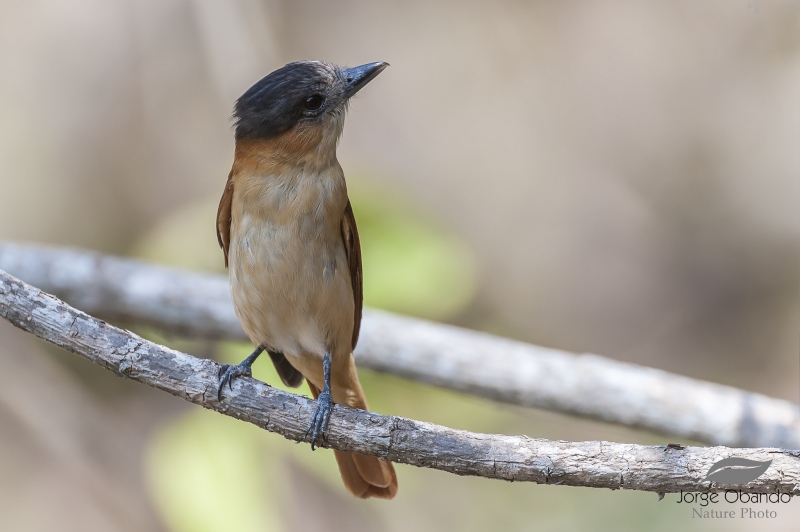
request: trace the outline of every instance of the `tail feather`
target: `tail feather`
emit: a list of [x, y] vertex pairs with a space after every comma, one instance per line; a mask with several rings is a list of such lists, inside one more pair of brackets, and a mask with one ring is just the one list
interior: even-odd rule
[[334, 450], [334, 455], [338, 465], [343, 482], [349, 491], [355, 496], [361, 498], [366, 498], [371, 486], [361, 475], [356, 466], [352, 454]]
[[[397, 477], [391, 462], [382, 460], [376, 457], [333, 450], [343, 482], [350, 493], [359, 498], [366, 498], [373, 497], [385, 499], [391, 499], [396, 495], [398, 488]], [[315, 400], [321, 392], [309, 380], [308, 382], [309, 387]], [[359, 390], [359, 395], [362, 399], [363, 407], [360, 405], [356, 406], [366, 410], [366, 402], [363, 398], [363, 391]]]
[[392, 481], [393, 467], [385, 462], [378, 459], [376, 468], [376, 458], [371, 456], [353, 454], [352, 458], [359, 473], [363, 479], [371, 485], [376, 487], [383, 488], [389, 487]]
[[396, 495], [398, 488], [397, 478], [391, 462], [381, 460], [375, 457], [333, 450], [344, 483], [348, 490], [356, 497], [365, 498], [373, 497], [385, 499], [391, 499]]

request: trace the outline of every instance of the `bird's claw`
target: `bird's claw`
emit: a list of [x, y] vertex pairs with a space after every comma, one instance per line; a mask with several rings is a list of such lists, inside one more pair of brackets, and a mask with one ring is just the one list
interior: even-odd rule
[[218, 400], [221, 400], [222, 395], [222, 391], [226, 383], [232, 391], [232, 382], [236, 377], [245, 376], [252, 377], [252, 373], [250, 365], [242, 363], [237, 365], [222, 364], [218, 372], [219, 384], [218, 390], [217, 392]]
[[316, 402], [316, 406], [307, 430], [304, 436], [305, 440], [311, 432], [311, 449], [315, 451], [315, 444], [319, 435], [321, 435], [324, 442], [327, 443], [327, 430], [329, 421], [333, 406], [333, 402], [329, 391], [322, 391], [318, 397]]

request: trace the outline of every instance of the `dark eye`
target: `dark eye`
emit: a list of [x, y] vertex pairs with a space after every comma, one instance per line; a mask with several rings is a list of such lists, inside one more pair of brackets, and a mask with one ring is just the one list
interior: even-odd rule
[[312, 95], [305, 100], [304, 104], [304, 108], [307, 110], [313, 111], [317, 110], [321, 107], [324, 102], [324, 98], [320, 95]]

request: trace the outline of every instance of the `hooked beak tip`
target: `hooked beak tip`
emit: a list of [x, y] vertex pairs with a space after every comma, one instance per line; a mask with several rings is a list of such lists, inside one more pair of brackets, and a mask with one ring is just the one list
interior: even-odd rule
[[371, 81], [387, 67], [390, 65], [386, 62], [374, 62], [351, 68], [342, 69], [346, 82], [345, 97], [350, 98]]

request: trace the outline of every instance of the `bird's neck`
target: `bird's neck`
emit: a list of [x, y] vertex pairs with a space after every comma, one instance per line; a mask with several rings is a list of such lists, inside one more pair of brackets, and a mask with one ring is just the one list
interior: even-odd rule
[[313, 138], [313, 130], [304, 132], [293, 131], [272, 139], [237, 139], [235, 155], [231, 178], [234, 182], [234, 206], [238, 205], [251, 216], [261, 219], [268, 219], [277, 223], [287, 223], [288, 219], [300, 213], [316, 213], [324, 218], [330, 214], [340, 218], [347, 199], [346, 185], [341, 167], [336, 158], [335, 141], [333, 147], [325, 146], [325, 139]]
[[279, 135], [269, 138], [242, 138], [236, 140], [234, 167], [247, 172], [265, 175], [270, 174], [280, 174], [301, 169], [306, 172], [324, 172], [332, 167], [339, 167], [336, 155], [337, 144], [343, 128], [344, 112], [329, 117], [322, 125], [299, 125]]

